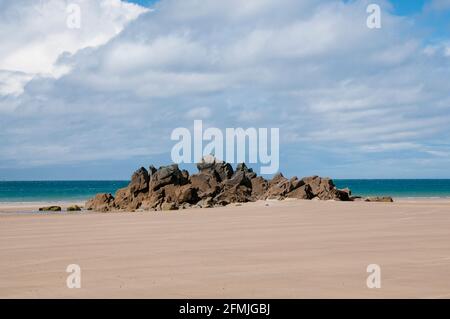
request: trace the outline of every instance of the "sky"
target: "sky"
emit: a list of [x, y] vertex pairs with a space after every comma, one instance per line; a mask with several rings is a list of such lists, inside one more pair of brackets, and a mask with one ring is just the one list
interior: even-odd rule
[[128, 2], [137, 4], [141, 6], [148, 7], [152, 6], [158, 2], [158, 0], [136, 0], [132, 1], [130, 0], [126, 2]]
[[[159, 0], [122, 1], [118, 0], [26, 0], [14, 1], [0, 0], [0, 165], [0, 180], [127, 179], [136, 168], [152, 164], [156, 166], [171, 163], [170, 153], [175, 142], [170, 139], [171, 132], [178, 127], [192, 129], [194, 120], [202, 120], [205, 127], [230, 128], [280, 128], [280, 170], [287, 176], [321, 175], [336, 178], [450, 178], [450, 21], [450, 0], [409, 1], [321, 0]], [[381, 29], [368, 29], [366, 6], [375, 2], [381, 6]], [[81, 21], [80, 29], [67, 27], [69, 3], [79, 4]]]

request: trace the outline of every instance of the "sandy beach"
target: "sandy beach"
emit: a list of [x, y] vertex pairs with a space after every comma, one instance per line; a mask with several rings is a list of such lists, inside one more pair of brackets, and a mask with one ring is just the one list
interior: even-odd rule
[[[87, 213], [17, 214], [9, 212], [0, 214], [0, 298], [6, 298], [214, 298], [399, 298], [450, 298], [450, 201], [402, 201], [394, 203], [328, 202], [294, 200], [261, 202], [222, 208], [146, 213]], [[70, 264], [79, 264], [82, 272], [82, 289], [68, 289], [66, 285], [66, 267]], [[377, 263], [381, 268], [381, 289], [368, 289], [366, 266]]]

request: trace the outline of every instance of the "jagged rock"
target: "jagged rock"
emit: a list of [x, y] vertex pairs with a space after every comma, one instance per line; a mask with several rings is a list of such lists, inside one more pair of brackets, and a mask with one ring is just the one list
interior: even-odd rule
[[[148, 193], [149, 189], [150, 174], [145, 168], [141, 167], [140, 169], [133, 173], [129, 185], [125, 188], [120, 189], [116, 192], [114, 202], [114, 209], [130, 210], [134, 210], [139, 209], [141, 205], [143, 200]], [[150, 171], [152, 171], [152, 166], [150, 166]]]
[[77, 205], [73, 205], [66, 208], [66, 209], [68, 212], [81, 211], [82, 209], [83, 208]]
[[149, 168], [148, 172], [150, 177], [155, 173], [156, 173], [157, 169], [152, 165], [150, 165]]
[[179, 208], [182, 209], [187, 209], [193, 207], [193, 205], [189, 203], [185, 203], [181, 204]]
[[176, 202], [180, 204], [188, 203], [189, 204], [193, 204], [198, 202], [199, 198], [197, 192], [197, 188], [193, 187], [191, 184], [187, 184], [178, 189], [176, 193]]
[[231, 203], [236, 202], [247, 202], [251, 200], [252, 189], [244, 185], [237, 185], [229, 187], [225, 188], [222, 192], [215, 197], [214, 200], [219, 206], [225, 206]]
[[164, 202], [163, 204], [162, 202], [161, 209], [163, 211], [178, 210], [178, 206], [173, 202]]
[[212, 197], [207, 197], [198, 202], [196, 205], [201, 208], [210, 208], [214, 207], [214, 202]]
[[336, 189], [336, 199], [340, 200], [341, 201], [352, 201], [351, 193], [350, 189], [346, 188], [344, 189]]
[[318, 176], [313, 176], [309, 177], [306, 177], [302, 179], [303, 182], [311, 187], [311, 191], [314, 196], [322, 200], [326, 200], [339, 199], [339, 195], [334, 184], [332, 180], [328, 178], [322, 178]]
[[[158, 170], [151, 165], [148, 170], [141, 168], [134, 173], [128, 186], [117, 191], [114, 198], [111, 194], [99, 194], [86, 203], [86, 208], [98, 211], [120, 210], [131, 211], [139, 210], [146, 211], [183, 209], [187, 208], [224, 206], [233, 203], [240, 203], [262, 199], [282, 199], [289, 198], [319, 200], [356, 200], [348, 189], [338, 190], [331, 179], [314, 176], [299, 179], [295, 177], [287, 179], [280, 173], [276, 174], [270, 181], [260, 177], [243, 163], [238, 164], [234, 172], [230, 164], [217, 160], [212, 156], [205, 156], [197, 166], [199, 173], [190, 175], [188, 171], [179, 169], [178, 165], [161, 166]], [[390, 201], [389, 198], [368, 198], [367, 201]]]
[[129, 188], [122, 188], [124, 189], [119, 189], [116, 193], [116, 195], [114, 201], [114, 205], [113, 205], [115, 209], [126, 210], [135, 210], [140, 208], [144, 199], [146, 198], [148, 193], [139, 193], [135, 196], [130, 192]]
[[48, 211], [55, 212], [60, 211], [62, 210], [60, 206], [49, 206], [47, 207], [43, 207], [39, 208], [39, 211]]
[[116, 191], [115, 196], [114, 202], [114, 206], [119, 209], [126, 209], [133, 199], [130, 191], [128, 187], [124, 188], [123, 188]]
[[154, 202], [152, 202], [147, 199], [145, 199], [142, 203], [140, 209], [143, 211], [156, 211], [156, 207], [159, 205], [154, 205]]
[[241, 170], [240, 171], [236, 171], [232, 177], [222, 182], [221, 187], [221, 192], [213, 199], [218, 205], [223, 206], [227, 205], [232, 202], [246, 202], [251, 200], [252, 186], [251, 180], [247, 177], [245, 171]]
[[236, 168], [236, 172], [242, 171], [246, 173], [246, 175], [249, 179], [253, 179], [253, 178], [257, 177], [257, 175], [253, 170], [253, 169], [247, 167], [245, 163], [239, 163]]
[[150, 190], [155, 191], [162, 187], [170, 184], [177, 185], [184, 185], [187, 181], [184, 177], [177, 164], [172, 164], [174, 165], [164, 166], [159, 168], [156, 172], [152, 174], [150, 182]]
[[207, 174], [213, 176], [220, 182], [225, 180], [231, 178], [234, 172], [232, 166], [228, 163], [223, 162], [218, 160], [213, 157], [209, 156], [205, 156], [200, 163], [196, 164], [198, 169], [201, 174]]
[[249, 179], [244, 171], [236, 171], [236, 173], [229, 179], [226, 180], [221, 184], [225, 187], [232, 187], [242, 185], [247, 187], [250, 188], [252, 187], [251, 180]]
[[140, 168], [140, 169], [135, 172], [134, 173], [131, 178], [131, 181], [128, 187], [131, 194], [135, 197], [140, 193], [144, 192], [148, 192], [149, 184], [149, 180], [150, 178], [147, 170], [143, 167]]
[[192, 186], [197, 189], [197, 191], [199, 198], [214, 197], [220, 190], [220, 184], [216, 176], [210, 174], [204, 173], [197, 174], [191, 175], [189, 180]]
[[114, 208], [114, 198], [111, 194], [103, 193], [102, 194], [98, 194], [93, 198], [87, 201], [85, 205], [86, 209], [91, 210], [97, 211], [104, 212], [108, 211]]
[[186, 181], [190, 180], [189, 179], [189, 172], [187, 170], [183, 170], [181, 171], [183, 179]]
[[269, 185], [267, 181], [263, 178], [263, 177], [259, 176], [252, 179], [251, 180], [252, 187], [252, 191], [251, 195], [254, 200], [265, 199], [265, 195], [268, 189]]
[[146, 197], [147, 195], [143, 193], [140, 193], [138, 196], [133, 198], [133, 199], [126, 208], [128, 210], [129, 210], [133, 211], [141, 208], [142, 203]]
[[149, 193], [149, 194], [143, 201], [141, 208], [145, 210], [157, 210], [161, 205], [164, 200], [165, 194], [165, 190], [166, 189], [162, 188], [155, 191], [153, 191]]
[[215, 164], [215, 171], [219, 176], [221, 181], [227, 180], [228, 179], [232, 177], [234, 173], [233, 170], [232, 166], [228, 163], [220, 162]]
[[236, 168], [236, 172], [238, 171], [249, 172], [253, 172], [253, 170], [252, 169], [247, 167], [245, 163], [240, 163], [238, 164], [237, 164]]
[[163, 190], [164, 196], [164, 201], [167, 202], [172, 202], [176, 203], [177, 202], [178, 192], [181, 186], [172, 184], [169, 184], [160, 189]]
[[394, 202], [393, 198], [388, 196], [384, 196], [382, 197], [369, 197], [364, 200], [367, 202]]
[[303, 180], [299, 180], [298, 177], [295, 176], [290, 179], [290, 187], [291, 191], [292, 191], [306, 184], [305, 183]]
[[286, 196], [289, 198], [303, 199], [308, 200], [313, 198], [314, 196], [311, 190], [311, 187], [307, 184], [305, 184], [301, 186], [296, 188], [287, 194]]
[[128, 186], [124, 188], [117, 190], [115, 196], [113, 204], [110, 205], [111, 209], [130, 210], [134, 210], [139, 209], [141, 205], [143, 200], [147, 195], [149, 190], [149, 185], [150, 177], [149, 173], [145, 168], [141, 167], [141, 168], [133, 173], [131, 180]]
[[284, 177], [281, 173], [277, 173], [269, 182], [269, 186], [266, 194], [266, 198], [271, 199], [283, 199], [284, 196], [288, 193], [290, 189], [290, 185], [289, 180]]

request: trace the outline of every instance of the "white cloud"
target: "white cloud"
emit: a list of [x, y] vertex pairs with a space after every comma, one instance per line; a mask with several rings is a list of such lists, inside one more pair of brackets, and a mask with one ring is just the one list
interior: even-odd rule
[[23, 92], [23, 88], [26, 83], [31, 80], [33, 76], [29, 74], [21, 72], [15, 72], [0, 70], [0, 95], [12, 95], [17, 94]]
[[147, 10], [136, 5], [115, 0], [103, 0], [99, 1], [81, 0], [77, 2], [81, 10], [81, 29], [70, 29], [67, 25], [67, 19], [69, 15], [66, 10], [69, 2], [56, 0], [40, 0], [6, 1], [0, 1], [1, 12], [0, 17], [0, 39], [2, 39], [2, 45], [0, 49], [0, 72], [10, 72], [11, 76], [7, 78], [0, 77], [0, 94], [21, 94], [25, 83], [35, 75], [41, 75], [57, 77], [68, 72], [69, 67], [55, 63], [60, 55], [64, 53], [74, 54], [81, 49], [88, 47], [94, 47], [104, 44], [120, 32], [129, 21], [133, 20]]

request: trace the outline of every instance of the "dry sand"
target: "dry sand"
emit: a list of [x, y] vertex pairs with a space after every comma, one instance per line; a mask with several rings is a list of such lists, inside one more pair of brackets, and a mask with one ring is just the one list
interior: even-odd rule
[[[446, 201], [415, 201], [388, 203], [294, 201], [276, 202], [259, 202], [236, 207], [156, 213], [59, 213], [36, 215], [11, 213], [22, 210], [13, 205], [0, 207], [0, 225], [0, 298], [30, 297], [85, 298], [121, 297], [146, 298], [345, 298], [351, 297], [364, 298], [398, 297], [450, 298], [450, 203]], [[66, 267], [70, 264], [79, 264], [82, 271], [82, 289], [68, 289], [66, 285]], [[366, 267], [370, 264], [381, 265], [381, 289], [369, 289], [366, 285], [367, 274]]]

